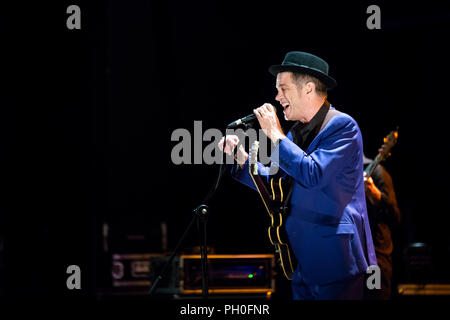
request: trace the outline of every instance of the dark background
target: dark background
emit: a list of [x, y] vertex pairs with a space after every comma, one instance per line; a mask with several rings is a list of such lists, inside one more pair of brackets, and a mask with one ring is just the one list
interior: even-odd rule
[[[115, 251], [161, 252], [159, 225], [165, 221], [168, 227], [168, 250], [173, 249], [192, 216], [192, 209], [199, 205], [214, 183], [218, 165], [173, 165], [170, 156], [173, 145], [170, 134], [179, 127], [193, 132], [194, 120], [202, 120], [203, 130], [222, 127], [266, 102], [276, 105], [274, 79], [266, 70], [270, 65], [280, 63], [287, 51], [300, 50], [317, 54], [330, 64], [330, 73], [338, 82], [338, 87], [329, 93], [329, 100], [336, 108], [353, 116], [362, 130], [365, 155], [374, 158], [385, 134], [399, 125], [399, 141], [385, 165], [393, 177], [398, 199], [404, 218], [398, 237], [399, 249], [411, 242], [424, 242], [433, 247], [434, 281], [448, 281], [446, 274], [450, 246], [448, 193], [447, 144], [448, 39], [450, 10], [433, 2], [418, 4], [377, 2], [381, 9], [382, 30], [368, 30], [366, 9], [372, 2], [349, 5], [336, 2], [314, 4], [300, 1], [274, 3], [218, 1], [60, 1], [52, 3], [30, 2], [3, 6], [1, 20], [3, 61], [1, 107], [2, 155], [0, 159], [2, 258], [4, 289], [7, 295], [77, 295], [95, 296], [97, 291], [109, 285], [108, 255]], [[226, 175], [211, 203], [208, 244], [217, 252], [238, 253], [272, 252], [266, 234], [268, 219], [257, 195]], [[65, 285], [67, 265], [78, 264], [83, 272], [81, 293], [68, 291]], [[68, 30], [66, 8], [73, 3], [81, 7], [81, 30]], [[181, 250], [188, 253], [200, 244], [195, 227]], [[121, 241], [121, 234], [145, 234], [143, 241]], [[103, 247], [103, 223], [109, 226], [109, 251]], [[287, 130], [290, 124], [282, 120]]]

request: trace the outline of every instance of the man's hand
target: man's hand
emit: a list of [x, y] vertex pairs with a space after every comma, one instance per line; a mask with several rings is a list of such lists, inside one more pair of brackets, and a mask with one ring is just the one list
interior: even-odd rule
[[[218, 144], [219, 150], [226, 153], [227, 154], [232, 156], [235, 149], [239, 142], [239, 138], [235, 135], [230, 135], [226, 137], [225, 152], [224, 149], [224, 141], [225, 137], [224, 137], [220, 140]], [[237, 162], [241, 167], [242, 168], [247, 160], [248, 156], [248, 155], [245, 151], [244, 146], [240, 145], [236, 153], [235, 158]]]
[[284, 134], [282, 129], [274, 107], [270, 104], [266, 103], [253, 111], [257, 118], [262, 129], [267, 136], [272, 142], [276, 143], [280, 140], [284, 139], [286, 137]]
[[380, 204], [382, 195], [381, 196], [381, 191], [378, 189], [374, 183], [373, 179], [371, 177], [367, 178], [366, 177], [366, 172], [364, 172], [364, 176], [365, 192], [367, 198], [368, 198], [372, 205], [377, 206]]

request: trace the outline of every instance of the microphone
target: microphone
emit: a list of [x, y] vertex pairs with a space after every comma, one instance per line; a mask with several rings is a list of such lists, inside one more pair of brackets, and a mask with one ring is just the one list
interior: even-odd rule
[[231, 123], [226, 127], [229, 128], [235, 128], [241, 125], [245, 125], [254, 121], [257, 119], [255, 115], [253, 114], [249, 114], [251, 115], [246, 116]]

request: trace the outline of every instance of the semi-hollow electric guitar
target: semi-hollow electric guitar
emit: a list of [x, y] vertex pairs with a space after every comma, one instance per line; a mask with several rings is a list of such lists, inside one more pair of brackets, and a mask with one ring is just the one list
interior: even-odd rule
[[268, 234], [271, 244], [273, 244], [278, 255], [281, 267], [286, 278], [292, 280], [295, 269], [294, 266], [295, 262], [288, 243], [286, 239], [283, 224], [285, 220], [287, 212], [287, 201], [289, 197], [283, 189], [285, 183], [285, 179], [281, 178], [276, 179], [271, 177], [270, 184], [271, 194], [268, 190], [264, 181], [258, 173], [257, 157], [259, 146], [259, 142], [255, 141], [251, 147], [249, 156], [250, 170], [250, 174], [260, 195], [264, 205], [271, 219], [271, 224], [268, 229]]

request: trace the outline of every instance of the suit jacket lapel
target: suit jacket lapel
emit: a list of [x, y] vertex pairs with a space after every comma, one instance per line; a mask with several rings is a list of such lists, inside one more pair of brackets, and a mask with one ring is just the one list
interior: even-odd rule
[[319, 141], [320, 137], [323, 133], [324, 132], [326, 127], [333, 117], [339, 114], [340, 112], [330, 105], [330, 108], [322, 124], [320, 131], [310, 144], [306, 151], [307, 154], [310, 154], [316, 147], [317, 142]]

